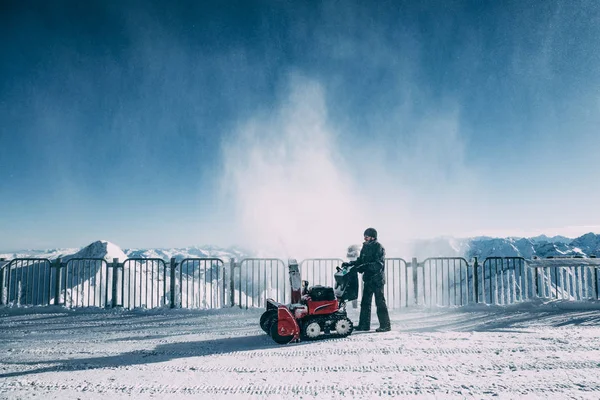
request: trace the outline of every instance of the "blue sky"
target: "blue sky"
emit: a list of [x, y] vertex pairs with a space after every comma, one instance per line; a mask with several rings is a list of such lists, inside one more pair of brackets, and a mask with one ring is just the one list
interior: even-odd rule
[[0, 249], [78, 247], [103, 238], [124, 247], [164, 247], [209, 244], [319, 251], [316, 241], [338, 246], [359, 239], [365, 227], [376, 226], [388, 241], [441, 235], [559, 233], [574, 235], [600, 227], [598, 150], [600, 146], [600, 4], [595, 1], [524, 1], [240, 2], [29, 2], [7, 1], [0, 8]]

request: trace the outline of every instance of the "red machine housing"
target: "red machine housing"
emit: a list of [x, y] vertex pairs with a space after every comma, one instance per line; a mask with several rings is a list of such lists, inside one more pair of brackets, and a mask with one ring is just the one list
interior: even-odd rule
[[[276, 323], [271, 328], [276, 327], [276, 332], [278, 336], [282, 337], [283, 344], [295, 341], [299, 339], [301, 330], [300, 325], [304, 318], [315, 315], [329, 315], [337, 312], [339, 308], [338, 300], [314, 301], [311, 300], [310, 296], [305, 295], [300, 299], [300, 303], [287, 305], [279, 303], [272, 299], [267, 299], [267, 311], [277, 309], [277, 314]], [[294, 336], [290, 341], [283, 338], [288, 338]], [[269, 333], [273, 336], [274, 333], [272, 329]], [[278, 340], [274, 337], [277, 342]]]
[[[262, 329], [267, 333], [278, 343], [283, 344], [298, 341], [305, 325], [318, 320], [329, 329], [329, 325], [343, 320], [346, 324], [344, 333], [340, 336], [346, 336], [352, 332], [352, 322], [348, 319], [344, 309], [340, 309], [341, 305], [333, 294], [333, 288], [317, 287], [328, 292], [333, 298], [314, 300], [310, 296], [311, 291], [308, 287], [308, 282], [300, 280], [298, 266], [295, 260], [290, 260], [289, 267], [292, 295], [292, 303], [285, 305], [268, 297], [266, 310], [261, 317], [260, 324]], [[319, 330], [313, 324], [313, 333]]]

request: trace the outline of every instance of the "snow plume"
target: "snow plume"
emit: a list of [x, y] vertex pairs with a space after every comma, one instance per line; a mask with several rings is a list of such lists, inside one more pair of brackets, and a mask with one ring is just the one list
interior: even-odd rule
[[323, 88], [316, 82], [296, 76], [291, 79], [289, 95], [273, 114], [256, 117], [244, 124], [232, 139], [224, 144], [224, 189], [233, 202], [238, 238], [244, 245], [270, 256], [303, 258], [316, 257], [344, 257], [348, 245], [361, 241], [361, 236], [369, 221], [364, 202], [356, 194], [357, 188], [347, 167], [345, 158], [338, 152], [336, 142], [339, 138], [335, 131], [328, 123]]
[[233, 208], [235, 223], [232, 227], [233, 234], [241, 245], [260, 251], [262, 256], [294, 257], [299, 259], [314, 257], [345, 257], [348, 246], [361, 243], [363, 230], [371, 225], [377, 229], [390, 257], [411, 257], [413, 252], [408, 240], [417, 237], [435, 236], [463, 226], [467, 215], [473, 212], [475, 177], [464, 165], [464, 149], [455, 115], [432, 118], [413, 127], [414, 134], [399, 132], [400, 138], [394, 143], [379, 141], [376, 132], [368, 134], [363, 145], [349, 144], [328, 114], [325, 89], [319, 82], [293, 74], [286, 95], [274, 112], [262, 114], [244, 122], [234, 134], [223, 142], [223, 192]]

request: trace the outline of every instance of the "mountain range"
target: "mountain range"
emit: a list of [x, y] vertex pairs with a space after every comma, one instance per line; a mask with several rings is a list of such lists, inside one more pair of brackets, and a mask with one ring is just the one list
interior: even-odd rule
[[587, 256], [595, 256], [600, 257], [600, 234], [588, 233], [574, 239], [561, 236], [549, 237], [544, 235], [527, 238], [512, 237], [504, 238], [480, 237], [460, 239], [449, 237], [415, 241], [412, 247], [416, 258], [421, 259], [429, 257], [463, 257], [469, 260], [475, 257], [482, 259], [489, 257], [521, 257], [529, 259], [535, 256], [542, 258], [552, 257]]
[[[549, 237], [544, 235], [527, 238], [510, 237], [506, 238], [479, 237], [471, 238], [463, 238], [443, 237], [432, 239], [414, 241], [410, 245], [412, 254], [392, 254], [388, 253], [388, 257], [401, 257], [408, 259], [413, 256], [421, 260], [428, 257], [463, 257], [469, 260], [475, 257], [482, 259], [489, 257], [523, 257], [529, 259], [535, 256], [542, 258], [550, 257], [579, 256], [587, 257], [592, 256], [600, 257], [600, 234], [589, 233], [573, 239], [560, 236]], [[238, 248], [224, 248], [216, 246], [195, 246], [180, 248], [146, 249], [141, 248], [123, 249], [112, 243], [104, 240], [100, 240], [80, 249], [67, 248], [63, 249], [33, 250], [24, 250], [15, 252], [0, 254], [0, 258], [9, 259], [29, 257], [55, 259], [59, 257], [66, 261], [71, 258], [102, 258], [108, 261], [118, 258], [122, 261], [127, 258], [159, 258], [165, 260], [174, 259], [214, 257], [222, 259], [227, 262], [232, 258], [239, 260], [249, 257], [256, 257], [256, 253]], [[332, 255], [337, 258], [341, 255]]]

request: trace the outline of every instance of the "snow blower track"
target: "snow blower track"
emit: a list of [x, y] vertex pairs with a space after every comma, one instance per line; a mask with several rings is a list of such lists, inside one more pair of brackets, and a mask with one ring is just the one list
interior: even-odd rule
[[[346, 338], [327, 339], [277, 346], [257, 325], [262, 310], [232, 309], [213, 311], [163, 310], [137, 311], [67, 310], [55, 307], [32, 309], [0, 309], [0, 399], [33, 398], [55, 399], [156, 398], [366, 398], [395, 396], [403, 398], [553, 398], [600, 399], [600, 303], [580, 304], [553, 303], [505, 307], [481, 307], [439, 311], [416, 310], [392, 313], [393, 331], [386, 333], [354, 333]], [[350, 310], [350, 319], [357, 321], [356, 310]]]

